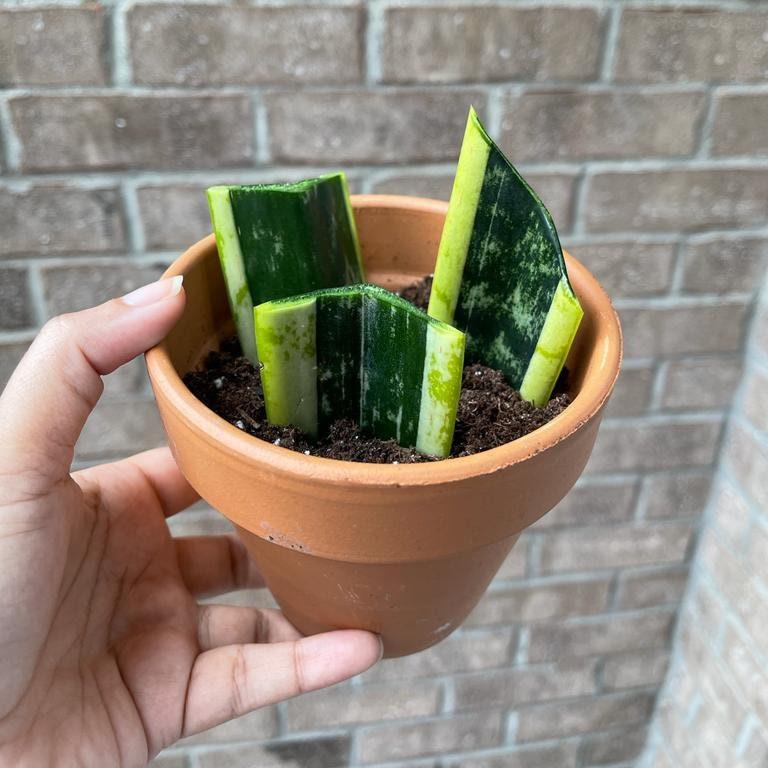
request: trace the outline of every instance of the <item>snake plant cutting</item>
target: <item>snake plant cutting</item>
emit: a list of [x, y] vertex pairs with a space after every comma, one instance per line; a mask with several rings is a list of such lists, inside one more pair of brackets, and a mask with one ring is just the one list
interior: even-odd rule
[[396, 440], [401, 446], [414, 447], [420, 452], [445, 458], [450, 452], [461, 386], [465, 340], [464, 333], [427, 315], [393, 293], [372, 285], [356, 285], [267, 302], [257, 306], [253, 315], [267, 414], [270, 423], [296, 426], [315, 438], [325, 434], [334, 420], [347, 417], [378, 438]]
[[361, 254], [345, 175], [337, 173], [290, 184], [211, 187], [208, 199], [229, 301], [244, 354], [260, 367], [268, 422], [295, 426], [314, 438], [326, 438], [335, 420], [350, 419], [372, 436], [442, 458], [450, 454], [461, 386], [464, 357], [500, 371], [523, 398], [543, 407], [548, 401], [584, 314], [570, 283], [558, 235], [549, 212], [485, 130], [471, 107], [438, 253], [427, 314], [385, 289], [365, 284]]
[[207, 190], [208, 202], [230, 306], [243, 352], [255, 364], [259, 361], [253, 324], [253, 307], [267, 301], [318, 289], [362, 282], [364, 277], [359, 245], [345, 174], [338, 172], [294, 183], [212, 187]]
[[519, 390], [522, 398], [545, 406], [561, 371], [584, 313], [569, 281], [555, 224], [545, 206], [485, 131], [474, 109], [470, 111], [436, 263], [428, 314], [467, 332], [467, 362], [479, 362], [503, 372], [510, 384]]

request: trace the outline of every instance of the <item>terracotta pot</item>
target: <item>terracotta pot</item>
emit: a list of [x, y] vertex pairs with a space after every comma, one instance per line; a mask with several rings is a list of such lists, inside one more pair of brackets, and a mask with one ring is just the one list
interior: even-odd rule
[[[201, 496], [233, 522], [286, 616], [305, 634], [335, 628], [366, 628], [383, 635], [386, 656], [398, 656], [424, 649], [449, 635], [471, 611], [523, 530], [556, 505], [578, 479], [592, 450], [603, 408], [618, 376], [622, 351], [620, 324], [607, 296], [589, 272], [573, 258], [567, 257], [570, 278], [586, 312], [569, 360], [572, 404], [553, 421], [524, 438], [477, 455], [427, 464], [393, 466], [335, 461], [289, 451], [247, 435], [211, 412], [188, 391], [180, 378], [233, 330], [212, 235], [190, 248], [165, 274], [184, 274], [187, 303], [183, 317], [165, 340], [147, 354], [147, 363], [160, 413], [178, 465]], [[447, 205], [441, 202], [400, 196], [357, 196], [352, 198], [369, 280], [394, 290], [432, 271]]]

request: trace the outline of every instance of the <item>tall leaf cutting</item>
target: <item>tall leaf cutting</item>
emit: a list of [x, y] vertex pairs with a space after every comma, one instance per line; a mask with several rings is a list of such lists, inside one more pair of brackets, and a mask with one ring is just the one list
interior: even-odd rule
[[569, 281], [559, 239], [553, 221], [545, 206], [485, 131], [474, 109], [470, 111], [447, 215], [441, 239], [428, 313], [467, 332], [467, 361], [479, 362], [502, 371], [511, 385], [520, 390], [522, 398], [544, 406], [563, 367], [583, 314], [582, 309]]
[[259, 360], [253, 325], [253, 307], [267, 301], [319, 289], [361, 282], [364, 278], [359, 244], [345, 174], [335, 173], [294, 183], [212, 187], [206, 191], [230, 306], [244, 354], [254, 363]]
[[271, 423], [296, 426], [315, 438], [324, 435], [334, 420], [347, 417], [358, 423], [364, 431], [382, 439], [390, 439], [424, 453], [444, 457], [450, 453], [461, 386], [465, 334], [433, 318], [392, 293], [372, 285], [356, 285], [259, 304], [254, 313], [256, 337], [260, 355], [267, 416]]

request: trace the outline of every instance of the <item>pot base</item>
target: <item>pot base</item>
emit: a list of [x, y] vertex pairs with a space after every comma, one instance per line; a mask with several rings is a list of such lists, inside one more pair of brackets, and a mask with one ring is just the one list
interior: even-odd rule
[[286, 617], [304, 634], [351, 628], [368, 630], [382, 636], [385, 657], [398, 657], [419, 651], [439, 642], [453, 632], [473, 609], [518, 538], [514, 536], [484, 547], [436, 560], [382, 564], [353, 563], [318, 557], [286, 548], [238, 527], [237, 531]]

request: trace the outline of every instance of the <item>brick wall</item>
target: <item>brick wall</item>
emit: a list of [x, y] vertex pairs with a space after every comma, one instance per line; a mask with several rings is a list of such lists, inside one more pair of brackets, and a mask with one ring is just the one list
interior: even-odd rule
[[747, 350], [747, 367], [729, 424], [721, 464], [718, 470], [675, 641], [676, 655], [654, 721], [644, 768], [763, 768], [768, 765], [768, 569], [765, 558], [768, 553], [768, 279]]
[[[617, 302], [625, 328], [627, 361], [588, 472], [575, 491], [522, 539], [464, 629], [420, 657], [388, 662], [349, 684], [257, 713], [189, 741], [158, 760], [167, 768], [225, 766], [472, 768], [584, 768], [633, 765], [641, 752], [670, 653], [671, 639], [733, 392], [741, 378], [745, 331], [768, 256], [768, 3], [702, 0], [669, 8], [656, 2], [600, 0], [517, 2], [291, 2], [189, 5], [111, 0], [100, 5], [65, 2], [43, 6], [0, 0], [0, 375], [3, 381], [42, 322], [52, 314], [89, 305], [153, 278], [171, 258], [210, 229], [202, 189], [212, 183], [295, 178], [343, 166], [356, 190], [447, 196], [468, 104], [474, 105], [552, 210], [566, 245], [594, 271]], [[163, 440], [140, 362], [109, 377], [107, 393], [78, 446], [79, 463], [123, 455]], [[742, 418], [728, 452], [747, 486], [765, 495], [754, 446], [759, 427]], [[177, 533], [224, 530], [225, 522], [201, 506], [172, 522]], [[701, 555], [727, 560], [731, 545], [718, 539]], [[745, 755], [758, 715], [739, 725]], [[717, 598], [704, 591], [700, 611], [713, 610]], [[231, 600], [266, 602], [268, 597], [244, 593]]]

